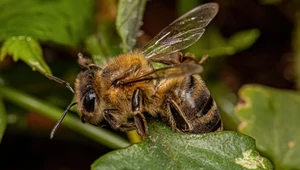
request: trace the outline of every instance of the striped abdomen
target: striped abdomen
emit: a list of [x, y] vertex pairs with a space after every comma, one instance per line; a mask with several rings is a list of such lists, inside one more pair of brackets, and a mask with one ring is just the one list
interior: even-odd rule
[[169, 99], [169, 110], [173, 116], [173, 118], [176, 124], [176, 129], [182, 132], [189, 133], [202, 133], [211, 132], [215, 131], [222, 130], [222, 124], [217, 106], [210, 94], [209, 90], [208, 90], [200, 76], [201, 75], [192, 75], [182, 79], [178, 79], [178, 81], [171, 92], [173, 97]]

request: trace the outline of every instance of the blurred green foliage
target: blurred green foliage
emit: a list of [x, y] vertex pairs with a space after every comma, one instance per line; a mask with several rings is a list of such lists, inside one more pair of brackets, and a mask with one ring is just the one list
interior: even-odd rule
[[247, 49], [252, 46], [260, 35], [260, 31], [256, 29], [247, 30], [239, 32], [226, 39], [222, 36], [218, 29], [213, 27], [212, 28], [208, 27], [206, 31], [202, 38], [192, 46], [185, 51], [193, 52], [196, 56], [200, 57], [204, 55], [209, 54], [210, 57], [222, 57], [235, 54], [236, 53]]
[[97, 32], [91, 35], [86, 39], [85, 44], [85, 45], [87, 49], [91, 55], [94, 62], [95, 63], [100, 65], [103, 61], [104, 60], [111, 57], [116, 56], [122, 53], [122, 48], [120, 47], [121, 41], [120, 37], [118, 35], [116, 30], [115, 23], [111, 21], [108, 21], [98, 26], [98, 28]]
[[4, 59], [7, 55], [12, 56], [12, 57], [15, 63], [16, 62], [20, 59], [27, 63], [34, 71], [37, 70], [42, 73], [47, 73], [51, 74], [51, 70], [45, 62], [42, 54], [42, 50], [38, 42], [30, 37], [19, 36], [17, 37], [13, 37], [6, 39], [1, 48], [0, 55], [0, 61]]

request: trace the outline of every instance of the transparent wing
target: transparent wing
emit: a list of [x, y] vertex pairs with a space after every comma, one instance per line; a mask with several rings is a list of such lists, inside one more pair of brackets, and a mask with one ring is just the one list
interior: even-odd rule
[[160, 79], [171, 78], [181, 76], [186, 76], [200, 73], [203, 71], [203, 67], [198, 63], [197, 63], [193, 60], [186, 62], [176, 65], [168, 67], [166, 67], [154, 70], [148, 73], [141, 76], [130, 79], [127, 79], [121, 80], [120, 85], [123, 85], [136, 82], [150, 80], [156, 79]]
[[147, 44], [143, 49], [143, 53], [147, 59], [151, 59], [152, 56], [158, 55], [165, 55], [173, 53], [184, 49], [195, 43], [202, 35], [204, 33], [205, 29], [204, 29], [215, 16], [217, 14], [219, 6], [217, 3], [208, 3], [203, 5], [196, 7], [173, 22], [164, 29]]

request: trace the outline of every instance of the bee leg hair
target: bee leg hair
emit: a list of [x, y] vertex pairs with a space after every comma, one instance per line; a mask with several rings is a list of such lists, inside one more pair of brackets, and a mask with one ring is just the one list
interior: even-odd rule
[[116, 109], [105, 109], [104, 112], [104, 117], [105, 119], [111, 127], [115, 130], [119, 130], [123, 132], [125, 132], [130, 131], [135, 129], [135, 125], [134, 122], [129, 122], [123, 123], [125, 122], [119, 122], [118, 115], [120, 115], [120, 111]]
[[146, 119], [144, 115], [142, 113], [140, 109], [141, 109], [141, 104], [140, 106], [141, 100], [141, 94], [142, 94], [140, 89], [136, 89], [133, 94], [132, 101], [132, 109], [134, 116], [134, 120], [136, 128], [136, 129], [138, 133], [144, 141], [148, 133], [148, 129]]

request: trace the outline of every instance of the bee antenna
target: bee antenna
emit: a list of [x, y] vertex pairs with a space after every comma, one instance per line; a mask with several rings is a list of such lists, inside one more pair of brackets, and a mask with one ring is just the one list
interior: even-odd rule
[[52, 130], [50, 134], [50, 139], [54, 139], [53, 138], [58, 128], [63, 120], [67, 113], [73, 106], [77, 104], [76, 102], [69, 104], [68, 106], [61, 117], [56, 124]]
[[66, 86], [74, 95], [75, 93], [75, 92], [69, 83], [63, 80], [52, 75], [46, 73], [45, 76], [49, 78], [50, 80], [54, 80], [55, 81]]

